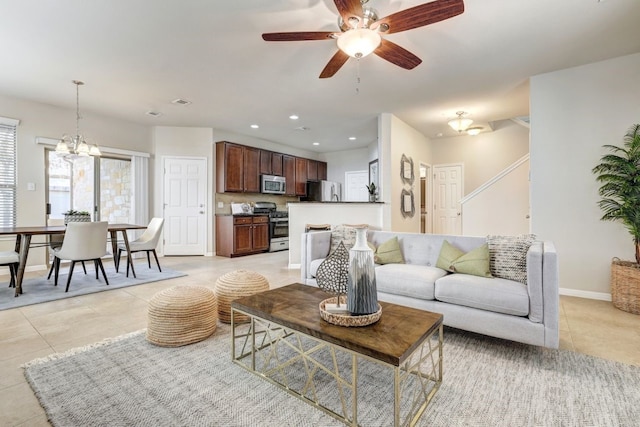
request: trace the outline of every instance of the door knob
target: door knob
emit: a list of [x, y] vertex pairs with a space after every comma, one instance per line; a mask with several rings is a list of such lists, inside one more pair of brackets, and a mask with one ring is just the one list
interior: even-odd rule
[[204, 214], [206, 212], [202, 211], [199, 211], [200, 214]]

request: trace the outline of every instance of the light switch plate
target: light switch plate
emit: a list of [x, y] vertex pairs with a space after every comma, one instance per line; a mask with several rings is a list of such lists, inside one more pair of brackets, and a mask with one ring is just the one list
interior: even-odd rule
[[35, 188], [35, 183], [29, 182], [31, 183], [27, 183], [27, 190], [30, 191], [35, 191], [36, 187]]
[[222, 208], [224, 207], [224, 203], [222, 202], [218, 202], [217, 205], [218, 208]]

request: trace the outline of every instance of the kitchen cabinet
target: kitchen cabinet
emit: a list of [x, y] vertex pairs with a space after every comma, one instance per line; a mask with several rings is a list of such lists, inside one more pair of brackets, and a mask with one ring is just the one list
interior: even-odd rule
[[227, 142], [216, 142], [216, 191], [220, 193], [227, 192], [251, 192], [260, 193], [260, 188], [259, 166], [260, 164], [260, 149]]
[[283, 176], [283, 154], [277, 153], [271, 153], [272, 173], [273, 175], [282, 176]]
[[245, 192], [260, 193], [260, 176], [259, 171], [261, 150], [256, 148], [248, 147], [243, 147], [243, 170], [244, 186], [243, 191]]
[[216, 216], [216, 255], [220, 256], [233, 257], [265, 252], [269, 249], [269, 219], [267, 215], [242, 216], [226, 216]]
[[243, 146], [226, 142], [218, 142], [216, 145], [216, 191], [220, 193], [225, 192], [240, 192], [244, 191], [244, 184], [243, 167], [244, 159]]
[[325, 162], [318, 162], [317, 167], [317, 179], [320, 180], [327, 180], [327, 163]]
[[317, 181], [318, 179], [318, 163], [317, 161], [308, 159], [307, 162], [307, 180], [310, 181]]
[[306, 196], [307, 171], [307, 159], [295, 157], [295, 196]]
[[287, 155], [283, 155], [282, 159], [283, 167], [283, 175], [286, 179], [286, 191], [285, 195], [290, 195], [292, 196], [296, 194], [296, 173], [295, 157]]
[[270, 151], [264, 150], [260, 150], [260, 167], [259, 174], [267, 174], [269, 175], [274, 173], [272, 173], [273, 168], [272, 163], [272, 157], [274, 153]]

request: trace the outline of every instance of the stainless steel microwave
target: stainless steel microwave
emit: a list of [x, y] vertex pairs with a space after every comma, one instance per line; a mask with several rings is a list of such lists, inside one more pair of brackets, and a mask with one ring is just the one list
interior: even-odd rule
[[269, 175], [261, 175], [261, 193], [270, 194], [285, 194], [286, 190], [286, 181], [285, 177], [281, 176]]

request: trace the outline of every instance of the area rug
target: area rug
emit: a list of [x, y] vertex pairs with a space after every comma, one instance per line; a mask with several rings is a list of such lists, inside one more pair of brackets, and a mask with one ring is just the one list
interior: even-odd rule
[[145, 263], [136, 267], [136, 279], [131, 273], [127, 279], [126, 274], [126, 265], [117, 274], [113, 265], [105, 265], [105, 270], [110, 286], [105, 285], [101, 272], [97, 281], [95, 277], [95, 271], [93, 262], [86, 262], [87, 274], [85, 275], [80, 264], [76, 264], [70, 285], [69, 292], [65, 292], [66, 283], [68, 275], [68, 267], [60, 270], [58, 287], [54, 286], [53, 275], [51, 280], [47, 280], [48, 271], [42, 273], [41, 277], [24, 280], [22, 284], [23, 294], [16, 298], [14, 289], [6, 286], [0, 287], [0, 310], [3, 310], [87, 294], [143, 284], [185, 276], [185, 273], [165, 268], [160, 273], [156, 267], [149, 269]]
[[[143, 331], [30, 362], [25, 365], [25, 375], [53, 426], [274, 426], [335, 426], [343, 424], [231, 362], [229, 326], [219, 324], [217, 332], [209, 340], [179, 348], [163, 348], [147, 343]], [[495, 339], [447, 328], [445, 334], [443, 384], [419, 422], [420, 426], [636, 426], [640, 417], [640, 368], [567, 351], [552, 350]], [[376, 411], [381, 402], [378, 381], [364, 383], [359, 395], [359, 420], [363, 426], [392, 426], [392, 413]], [[382, 376], [378, 364], [361, 362], [358, 374], [379, 380]]]

